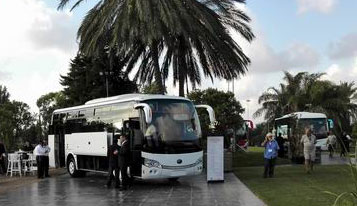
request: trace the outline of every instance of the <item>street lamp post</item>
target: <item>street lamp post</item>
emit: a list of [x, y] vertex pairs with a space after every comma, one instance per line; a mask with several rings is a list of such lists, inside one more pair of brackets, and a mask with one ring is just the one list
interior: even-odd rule
[[101, 76], [105, 76], [106, 86], [106, 97], [109, 97], [109, 89], [108, 76], [113, 74], [113, 72], [99, 72], [100, 77]]

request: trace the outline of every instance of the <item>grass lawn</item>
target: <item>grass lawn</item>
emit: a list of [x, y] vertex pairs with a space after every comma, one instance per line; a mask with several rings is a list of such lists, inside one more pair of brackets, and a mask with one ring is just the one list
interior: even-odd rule
[[[235, 164], [234, 172], [240, 180], [246, 184], [251, 190], [269, 206], [324, 206], [333, 205], [334, 199], [335, 199], [332, 195], [324, 193], [324, 191], [328, 191], [339, 194], [343, 192], [353, 191], [354, 186], [348, 165], [333, 165], [325, 166], [317, 165], [314, 172], [309, 175], [305, 173], [303, 165], [285, 165], [277, 166], [275, 172], [275, 177], [266, 179], [262, 178], [263, 169], [262, 150], [261, 148], [254, 148], [249, 152], [244, 154], [242, 153], [236, 153], [235, 160]], [[286, 163], [287, 160], [279, 160], [280, 164]], [[342, 205], [350, 205], [348, 204], [339, 204]]]
[[[260, 166], [264, 165], [264, 160], [263, 156], [264, 148], [262, 147], [249, 147], [248, 150], [249, 151], [245, 153], [241, 151], [235, 153], [234, 158], [233, 167], [245, 167], [256, 166]], [[275, 163], [278, 165], [286, 164], [290, 164], [290, 161], [291, 160], [278, 158], [277, 162]]]

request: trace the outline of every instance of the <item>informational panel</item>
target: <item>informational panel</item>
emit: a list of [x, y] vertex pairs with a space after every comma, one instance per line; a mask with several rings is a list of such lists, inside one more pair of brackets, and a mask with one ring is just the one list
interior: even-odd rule
[[207, 137], [207, 180], [208, 182], [217, 181], [224, 181], [224, 148], [223, 144], [224, 139], [223, 136], [211, 136]]

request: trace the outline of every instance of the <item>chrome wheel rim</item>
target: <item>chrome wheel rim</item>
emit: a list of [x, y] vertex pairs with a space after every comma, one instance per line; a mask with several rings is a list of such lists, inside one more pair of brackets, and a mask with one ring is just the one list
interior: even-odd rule
[[70, 174], [73, 174], [75, 170], [74, 162], [72, 161], [70, 161], [69, 166], [69, 170]]

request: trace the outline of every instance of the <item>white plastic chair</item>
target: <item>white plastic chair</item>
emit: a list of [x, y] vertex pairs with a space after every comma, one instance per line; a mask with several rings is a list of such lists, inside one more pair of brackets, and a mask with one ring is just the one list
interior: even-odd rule
[[27, 161], [28, 161], [29, 170], [27, 170], [27, 172], [32, 173], [34, 175], [37, 170], [36, 160], [36, 156], [33, 154], [29, 153], [29, 155], [28, 153], [29, 157]]
[[8, 154], [8, 163], [7, 176], [10, 173], [11, 178], [13, 175], [13, 173], [17, 173], [21, 176], [20, 177], [22, 176], [21, 168], [21, 164], [20, 155], [13, 153], [12, 154]]

